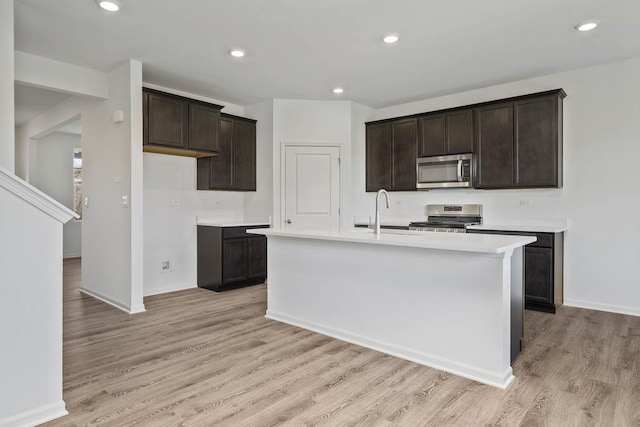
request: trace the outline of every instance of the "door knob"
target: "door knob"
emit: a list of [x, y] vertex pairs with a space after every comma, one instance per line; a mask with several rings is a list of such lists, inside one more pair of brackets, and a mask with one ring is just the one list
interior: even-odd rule
[[291, 224], [292, 223], [291, 219], [287, 219], [286, 222], [287, 224]]

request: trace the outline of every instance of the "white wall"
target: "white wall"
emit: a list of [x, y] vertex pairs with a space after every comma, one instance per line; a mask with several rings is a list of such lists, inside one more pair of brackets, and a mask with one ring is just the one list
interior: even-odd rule
[[[96, 297], [101, 298], [130, 313], [144, 311], [143, 301], [142, 214], [143, 205], [142, 188], [142, 156], [141, 152], [142, 106], [142, 67], [140, 62], [131, 60], [125, 62], [109, 73], [109, 99], [85, 105], [82, 111], [83, 185], [83, 196], [89, 199], [89, 205], [83, 208], [82, 253], [82, 290]], [[118, 109], [124, 110], [125, 119], [123, 123], [112, 124], [112, 112]], [[123, 207], [122, 196], [128, 197], [128, 207]]]
[[[441, 190], [425, 192], [391, 193], [392, 209], [381, 214], [383, 220], [395, 217], [424, 219], [424, 205], [432, 203], [483, 203], [485, 220], [535, 220], [567, 218], [569, 226], [565, 242], [565, 304], [640, 315], [640, 291], [635, 267], [640, 257], [640, 222], [636, 220], [640, 207], [640, 170], [635, 164], [640, 154], [640, 57], [606, 65], [588, 68], [377, 110], [374, 118], [380, 119], [464, 105], [563, 87], [568, 95], [564, 102], [564, 185], [562, 189], [538, 190]], [[374, 206], [373, 195], [364, 193], [364, 140], [362, 136], [359, 141], [354, 141], [354, 214], [370, 216]], [[534, 204], [529, 207], [520, 207], [520, 199], [530, 199]], [[613, 214], [615, 221], [605, 220]]]
[[106, 73], [38, 56], [16, 51], [15, 56], [15, 81], [25, 85], [50, 89], [74, 95], [90, 96], [96, 98], [106, 98], [108, 94], [108, 81]]
[[[30, 183], [71, 210], [74, 210], [73, 163], [73, 148], [81, 148], [81, 136], [77, 135], [55, 132], [38, 140], [37, 161], [38, 179]], [[81, 253], [81, 222], [72, 220], [63, 225], [63, 257], [79, 257]]]
[[248, 221], [262, 221], [267, 220], [272, 217], [273, 212], [273, 101], [267, 101], [260, 103], [244, 107], [246, 116], [257, 120], [256, 129], [256, 192], [246, 192], [244, 198], [244, 218]]
[[81, 119], [82, 114], [89, 105], [94, 104], [97, 100], [78, 96], [71, 96], [49, 110], [32, 119], [16, 129], [16, 167], [15, 174], [29, 183], [34, 178], [37, 172], [32, 169], [35, 165], [37, 146], [35, 140], [50, 133], [63, 126], [77, 120]]
[[[138, 61], [128, 60], [107, 75], [108, 99], [97, 101], [95, 93], [84, 96], [72, 96], [19, 128], [15, 142], [18, 154], [16, 158], [20, 175], [28, 180], [36, 153], [34, 140], [79, 118], [82, 124], [83, 172], [83, 195], [89, 199], [89, 205], [83, 208], [82, 241], [82, 291], [108, 302], [129, 313], [144, 311], [143, 298], [143, 239], [142, 126], [142, 64]], [[121, 109], [126, 113], [124, 123], [112, 124], [112, 112]], [[41, 73], [44, 88], [49, 84], [64, 84], [65, 80], [46, 80], [47, 74]], [[80, 85], [75, 88], [102, 87], [100, 74], [91, 85]], [[122, 207], [122, 196], [128, 197], [128, 207]], [[59, 71], [66, 64], [56, 63], [54, 68]], [[71, 66], [75, 72], [81, 72], [75, 66]], [[88, 71], [88, 75], [96, 77], [95, 73]]]
[[[345, 101], [326, 101], [288, 100], [276, 99], [273, 106], [273, 223], [282, 225], [281, 188], [281, 156], [283, 143], [334, 143], [342, 144], [341, 156], [345, 159], [341, 164], [342, 206], [351, 196], [351, 188], [347, 186], [351, 172], [351, 163], [349, 159], [351, 151], [351, 102]], [[341, 220], [346, 225], [347, 217], [343, 214]]]
[[[201, 216], [223, 220], [243, 220], [245, 212], [244, 207], [245, 192], [196, 191], [196, 159], [185, 157], [148, 153], [144, 153], [144, 294], [149, 295], [197, 287], [196, 232], [196, 217]], [[217, 100], [154, 85], [144, 84], [147, 87], [224, 106], [223, 112], [241, 116], [245, 116], [243, 107]], [[162, 271], [162, 261], [170, 261], [171, 271]]]
[[0, 425], [7, 426], [36, 425], [66, 414], [62, 391], [62, 223], [0, 187], [0, 240], [3, 244], [0, 248], [0, 268], [2, 275], [0, 282], [0, 393]]
[[[238, 192], [196, 191], [196, 160], [192, 158], [149, 153], [144, 153], [144, 267], [145, 275], [144, 294], [149, 295], [196, 287], [197, 283], [196, 274], [196, 216], [234, 220], [242, 219], [244, 214], [244, 194]], [[170, 261], [171, 272], [162, 271], [161, 266], [163, 261]], [[178, 201], [179, 205], [172, 205], [172, 201]]]
[[84, 105], [108, 98], [108, 74], [94, 70], [20, 52], [15, 52], [15, 81], [28, 85], [76, 95], [68, 98], [48, 111], [33, 119], [16, 129], [15, 142], [15, 174], [27, 181], [31, 181], [30, 166], [34, 163], [29, 151], [35, 147], [31, 139], [42, 136], [79, 118]]
[[13, 173], [15, 169], [15, 123], [14, 119], [15, 115], [14, 110], [14, 9], [13, 0], [0, 0], [0, 118], [0, 166]]

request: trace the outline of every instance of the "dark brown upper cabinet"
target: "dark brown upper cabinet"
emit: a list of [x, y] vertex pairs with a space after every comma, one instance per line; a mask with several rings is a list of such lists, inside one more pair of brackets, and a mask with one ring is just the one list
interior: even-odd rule
[[391, 123], [384, 123], [383, 124], [369, 125], [366, 126], [366, 191], [377, 191], [380, 189], [389, 189], [391, 182]]
[[513, 103], [507, 103], [491, 104], [476, 108], [476, 146], [475, 150], [476, 158], [476, 188], [507, 188], [513, 186]]
[[219, 155], [213, 157], [198, 159], [197, 166], [197, 190], [205, 190], [248, 191], [256, 191], [256, 121], [254, 120], [226, 114], [221, 114], [220, 121]]
[[207, 157], [218, 154], [219, 149], [219, 137], [220, 115], [221, 106], [202, 102], [150, 89], [143, 88], [143, 151], [148, 152], [194, 157]]
[[366, 129], [366, 191], [372, 192], [381, 189], [392, 191], [410, 191], [416, 189], [416, 148], [418, 132], [417, 118], [410, 118], [375, 124], [367, 124]]
[[550, 95], [525, 99], [514, 102], [514, 132], [515, 136], [514, 147], [514, 187], [562, 187], [562, 126], [562, 101], [564, 93]]
[[419, 126], [418, 157], [437, 156], [455, 154], [472, 153], [474, 141], [473, 109], [464, 109], [444, 113], [428, 114], [429, 115], [419, 117]]
[[475, 109], [476, 132], [476, 188], [494, 189], [503, 188], [562, 188], [562, 101], [566, 94], [562, 89], [540, 94], [515, 98], [507, 102], [486, 104]]

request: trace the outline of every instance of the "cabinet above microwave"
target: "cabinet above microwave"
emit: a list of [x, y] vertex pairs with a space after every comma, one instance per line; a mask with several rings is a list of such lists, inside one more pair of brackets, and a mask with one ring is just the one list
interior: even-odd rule
[[[414, 191], [427, 188], [476, 188], [481, 189], [562, 188], [562, 119], [564, 90], [556, 89], [548, 91], [441, 110], [375, 121], [366, 123], [366, 191], [371, 192], [382, 188], [393, 191]], [[417, 160], [428, 157], [445, 157], [472, 153], [468, 173], [464, 169], [458, 179], [458, 164], [441, 165], [446, 171], [429, 170], [428, 176], [418, 177]], [[433, 184], [438, 180], [431, 178], [431, 173], [444, 173], [447, 185]], [[424, 182], [427, 186], [413, 185], [410, 181], [411, 177], [415, 183]]]

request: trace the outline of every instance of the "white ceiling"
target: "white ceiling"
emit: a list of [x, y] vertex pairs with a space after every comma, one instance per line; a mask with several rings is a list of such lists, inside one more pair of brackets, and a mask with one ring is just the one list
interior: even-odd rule
[[[122, 0], [123, 8], [119, 14], [109, 14], [98, 9], [94, 0], [15, 0], [17, 50], [99, 70], [106, 71], [129, 57], [143, 61], [144, 81], [240, 104], [247, 104], [271, 98], [346, 99], [374, 107], [380, 107], [607, 62], [640, 55], [640, 1], [633, 0], [252, 0], [213, 1], [209, 0]], [[573, 25], [588, 19], [600, 19], [601, 25], [592, 33], [578, 33]], [[402, 38], [393, 46], [383, 45], [379, 39], [385, 32], [398, 32]], [[236, 46], [246, 49], [248, 56], [239, 60], [231, 58], [226, 51]], [[335, 85], [345, 87], [345, 93], [338, 98], [330, 92]]]

